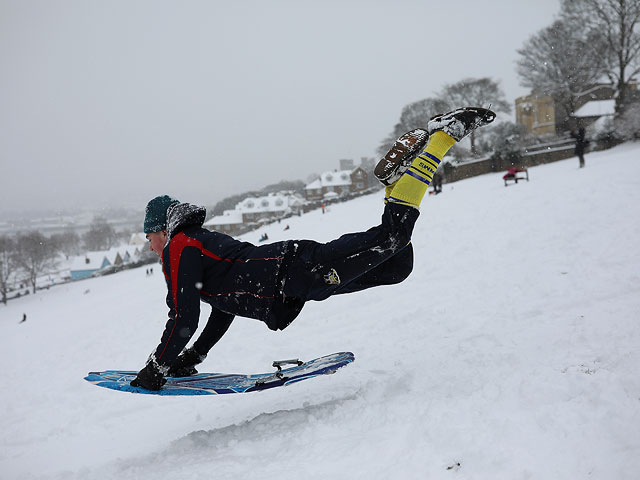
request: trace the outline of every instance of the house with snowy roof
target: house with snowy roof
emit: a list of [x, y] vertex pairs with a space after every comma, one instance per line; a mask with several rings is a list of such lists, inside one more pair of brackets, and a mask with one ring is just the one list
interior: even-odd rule
[[355, 193], [366, 190], [368, 185], [368, 177], [366, 172], [360, 166], [353, 169], [329, 171], [323, 173], [315, 180], [305, 186], [305, 196], [308, 201], [315, 201], [333, 197]]
[[216, 231], [232, 235], [242, 233], [244, 227], [243, 221], [242, 212], [238, 210], [225, 210], [222, 215], [214, 216], [202, 225], [209, 230]]
[[71, 280], [79, 280], [84, 279], [103, 271], [109, 267], [111, 269], [119, 267], [124, 268], [128, 264], [139, 260], [142, 253], [141, 245], [125, 245], [112, 248], [106, 251], [96, 251], [87, 253], [76, 257], [71, 260], [70, 268]]
[[216, 216], [205, 222], [204, 227], [210, 229], [233, 235], [244, 232], [250, 226], [271, 221], [278, 218], [281, 218], [301, 212], [306, 202], [303, 198], [291, 193], [271, 193], [265, 196], [255, 197], [248, 197], [236, 204], [235, 209], [224, 211], [222, 215]]
[[[600, 119], [614, 114], [616, 90], [612, 84], [603, 82], [595, 84], [589, 88], [585, 89], [581, 94], [574, 99], [574, 112], [566, 113], [564, 108], [551, 96], [532, 94], [515, 99], [516, 123], [525, 126], [526, 132], [537, 135], [554, 134], [564, 132], [575, 128], [577, 120], [581, 120], [582, 124], [586, 127]], [[630, 97], [637, 98], [638, 94], [638, 82], [630, 82]]]
[[123, 263], [127, 264], [138, 260], [144, 250], [145, 245], [133, 245], [129, 244], [121, 247], [121, 251]]
[[573, 117], [580, 119], [589, 124], [603, 117], [613, 117], [615, 113], [615, 99], [610, 99], [608, 100], [593, 100], [588, 102], [574, 112]]
[[72, 261], [70, 267], [71, 280], [73, 281], [88, 278], [97, 272], [111, 265], [110, 261], [107, 257], [106, 252], [87, 252], [86, 254], [75, 257]]
[[121, 253], [120, 248], [113, 248], [105, 252], [105, 255], [110, 264], [116, 266], [121, 265], [124, 263], [123, 256]]

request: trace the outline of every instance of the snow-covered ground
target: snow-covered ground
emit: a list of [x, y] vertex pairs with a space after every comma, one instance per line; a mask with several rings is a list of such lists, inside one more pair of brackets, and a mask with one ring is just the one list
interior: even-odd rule
[[[413, 240], [416, 252], [415, 270], [405, 283], [309, 304], [286, 332], [272, 333], [260, 322], [239, 318], [205, 362], [203, 370], [230, 372], [270, 371], [271, 360], [295, 357], [307, 359], [342, 350], [354, 351], [357, 361], [334, 375], [264, 392], [238, 395], [171, 398], [128, 394], [97, 388], [82, 380], [90, 369], [139, 369], [157, 343], [166, 319], [164, 283], [159, 267], [153, 277], [146, 277], [144, 268], [57, 287], [0, 306], [0, 402], [0, 479], [93, 479], [328, 479], [640, 479], [640, 145], [633, 144], [586, 156], [586, 169], [578, 169], [577, 158], [530, 169], [531, 181], [505, 188], [499, 173], [445, 185], [443, 195], [426, 198]], [[254, 242], [266, 231], [272, 241], [287, 238], [331, 239], [344, 232], [367, 228], [378, 221], [382, 208], [381, 193], [331, 207], [327, 214], [316, 211], [244, 236]], [[24, 312], [28, 322], [18, 324]]]

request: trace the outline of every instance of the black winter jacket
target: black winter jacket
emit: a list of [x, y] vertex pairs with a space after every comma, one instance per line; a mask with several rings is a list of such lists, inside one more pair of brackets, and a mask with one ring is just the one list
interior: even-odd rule
[[585, 137], [586, 132], [584, 128], [579, 128], [577, 132], [573, 131], [569, 134], [576, 139], [574, 154], [579, 156], [584, 155], [585, 149], [589, 144], [589, 141]]
[[[210, 304], [213, 310], [203, 335], [209, 330], [221, 330], [223, 335], [234, 314], [264, 321], [271, 330], [284, 329], [299, 313], [304, 303], [298, 299], [285, 298], [282, 291], [284, 272], [293, 255], [292, 241], [288, 241], [259, 246], [237, 240], [225, 234], [210, 231], [202, 227], [206, 214], [205, 208], [187, 204], [177, 204], [168, 209], [168, 240], [162, 255], [163, 270], [168, 288], [167, 301], [169, 316], [163, 335], [154, 355], [159, 366], [170, 366], [192, 337], [197, 328], [200, 312], [200, 300]], [[227, 323], [219, 328], [211, 322]]]

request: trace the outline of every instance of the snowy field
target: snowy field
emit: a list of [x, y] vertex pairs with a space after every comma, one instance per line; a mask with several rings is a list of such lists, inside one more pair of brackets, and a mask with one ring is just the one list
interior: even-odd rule
[[[499, 173], [445, 185], [443, 195], [426, 198], [413, 240], [416, 252], [415, 270], [405, 283], [308, 304], [298, 319], [284, 332], [274, 333], [259, 322], [238, 317], [201, 370], [239, 373], [269, 371], [272, 360], [295, 357], [306, 359], [344, 350], [354, 351], [357, 361], [336, 374], [269, 391], [238, 395], [170, 398], [127, 394], [94, 387], [82, 379], [89, 370], [140, 369], [158, 342], [166, 319], [165, 286], [159, 267], [153, 277], [146, 277], [144, 268], [57, 287], [0, 306], [0, 361], [3, 366], [0, 387], [0, 478], [5, 479], [387, 479], [639, 479], [640, 470], [640, 144], [632, 144], [586, 156], [586, 169], [579, 169], [577, 158], [529, 169], [531, 181], [505, 188]], [[368, 228], [378, 221], [382, 208], [381, 193], [287, 220], [243, 237], [254, 242], [266, 231], [272, 241], [288, 238], [331, 239], [345, 232]], [[24, 312], [28, 322], [18, 324]]]

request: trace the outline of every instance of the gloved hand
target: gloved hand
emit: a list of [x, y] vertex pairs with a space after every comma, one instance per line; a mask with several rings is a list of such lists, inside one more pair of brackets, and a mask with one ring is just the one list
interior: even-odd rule
[[135, 387], [141, 387], [146, 389], [155, 391], [160, 390], [162, 386], [166, 383], [166, 380], [158, 365], [154, 360], [150, 360], [144, 368], [138, 372], [137, 376], [130, 384]]
[[191, 348], [185, 349], [176, 359], [169, 369], [168, 376], [175, 377], [184, 377], [194, 375], [198, 373], [195, 366], [201, 363], [206, 357], [206, 355], [200, 355], [192, 346]]

